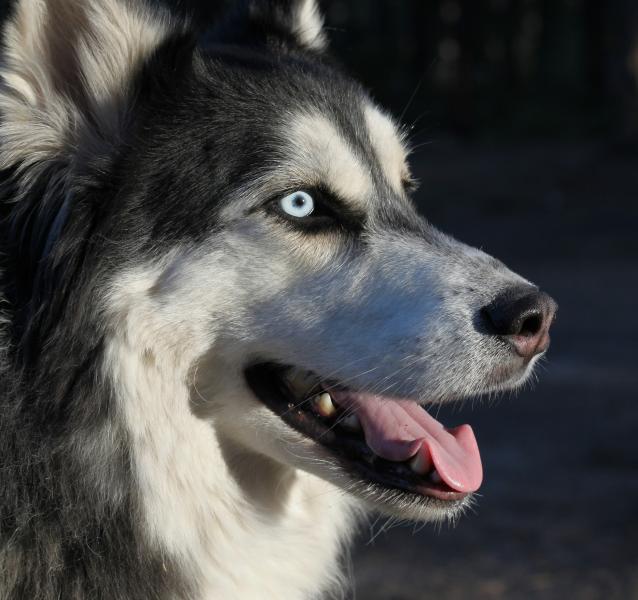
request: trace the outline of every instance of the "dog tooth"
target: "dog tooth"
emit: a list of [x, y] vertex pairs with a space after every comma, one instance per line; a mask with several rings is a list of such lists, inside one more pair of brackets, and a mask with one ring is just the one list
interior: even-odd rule
[[341, 426], [348, 430], [355, 431], [361, 431], [361, 424], [359, 419], [356, 414], [349, 414], [340, 421]]
[[323, 392], [316, 397], [315, 402], [315, 406], [320, 415], [324, 417], [328, 417], [333, 416], [336, 412], [336, 408], [329, 393]]
[[434, 483], [441, 483], [442, 479], [438, 471], [434, 470], [430, 472], [430, 480]]
[[412, 471], [420, 475], [425, 475], [429, 470], [431, 466], [424, 459], [421, 452], [419, 452], [409, 460], [409, 465]]

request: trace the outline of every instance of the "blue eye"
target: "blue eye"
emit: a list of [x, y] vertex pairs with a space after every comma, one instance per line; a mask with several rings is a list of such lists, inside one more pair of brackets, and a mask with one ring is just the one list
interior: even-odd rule
[[279, 203], [282, 210], [289, 215], [298, 218], [308, 217], [313, 211], [315, 207], [313, 198], [307, 193], [303, 191], [296, 191], [282, 198]]

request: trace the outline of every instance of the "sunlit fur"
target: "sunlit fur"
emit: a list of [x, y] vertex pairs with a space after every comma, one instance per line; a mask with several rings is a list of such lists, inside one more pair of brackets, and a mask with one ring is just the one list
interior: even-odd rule
[[[452, 504], [390, 490], [355, 478], [323, 447], [290, 428], [251, 393], [243, 372], [254, 361], [272, 361], [305, 369], [357, 389], [439, 403], [516, 386], [530, 373], [506, 346], [477, 326], [478, 311], [509, 286], [528, 284], [497, 261], [438, 232], [415, 212], [404, 185], [409, 178], [405, 143], [392, 119], [324, 53], [328, 41], [314, 0], [250, 0], [228, 15], [200, 48], [186, 26], [131, 0], [19, 0], [5, 31], [0, 76], [2, 211], [0, 354], [0, 597], [36, 600], [273, 598], [291, 600], [343, 594], [342, 555], [360, 514], [372, 508], [399, 519], [456, 520], [473, 499]], [[271, 209], [279, 198], [300, 188], [330, 196], [337, 207], [333, 225], [313, 231], [284, 220]]]

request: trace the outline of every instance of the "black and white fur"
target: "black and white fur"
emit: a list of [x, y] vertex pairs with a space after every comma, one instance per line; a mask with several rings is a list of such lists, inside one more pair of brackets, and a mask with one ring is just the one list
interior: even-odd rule
[[[15, 599], [313, 599], [343, 586], [339, 559], [362, 506], [425, 521], [454, 516], [457, 510], [425, 502], [416, 504], [353, 479], [320, 446], [287, 426], [255, 397], [245, 382], [244, 370], [253, 360], [266, 359], [311, 370], [361, 388], [438, 401], [513, 387], [530, 373], [510, 365], [508, 352], [475, 328], [475, 311], [508, 286], [526, 283], [497, 261], [438, 232], [417, 215], [408, 198], [407, 146], [392, 119], [328, 59], [322, 20], [314, 0], [251, 0], [241, 3], [200, 46], [185, 24], [133, 0], [19, 0], [4, 33], [0, 97], [0, 167], [2, 171], [2, 273], [0, 467], [0, 597]], [[322, 189], [332, 214], [321, 227], [304, 228], [283, 219], [272, 202], [294, 189]]]

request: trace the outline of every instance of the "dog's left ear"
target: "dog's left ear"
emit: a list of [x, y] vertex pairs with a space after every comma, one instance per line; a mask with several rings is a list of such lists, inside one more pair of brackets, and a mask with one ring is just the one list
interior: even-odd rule
[[77, 163], [83, 154], [94, 155], [102, 152], [125, 131], [135, 92], [132, 85], [136, 75], [155, 52], [179, 27], [173, 26], [165, 14], [154, 11], [142, 1], [116, 0], [17, 0], [12, 15], [5, 24], [0, 62], [0, 168], [19, 167], [23, 172], [35, 165], [45, 166], [55, 161], [69, 165]]
[[244, 0], [240, 7], [225, 24], [225, 28], [213, 33], [213, 37], [221, 41], [252, 45], [265, 43], [283, 48], [294, 48], [322, 53], [327, 48], [328, 42], [324, 27], [324, 23], [317, 0]]

